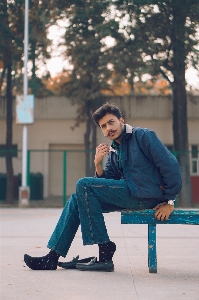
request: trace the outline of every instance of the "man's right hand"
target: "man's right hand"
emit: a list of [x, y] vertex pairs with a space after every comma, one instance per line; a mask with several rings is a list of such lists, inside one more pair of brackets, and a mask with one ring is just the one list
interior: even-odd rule
[[103, 172], [103, 170], [101, 166], [101, 163], [105, 155], [107, 155], [109, 152], [109, 148], [108, 144], [103, 143], [101, 144], [96, 148], [96, 152], [94, 161], [97, 174], [99, 175], [97, 176], [101, 176]]
[[168, 219], [170, 215], [173, 211], [174, 209], [174, 205], [170, 205], [166, 203], [161, 203], [163, 204], [159, 204], [153, 209], [156, 210], [155, 214], [155, 218], [162, 221], [167, 220], [168, 220]]

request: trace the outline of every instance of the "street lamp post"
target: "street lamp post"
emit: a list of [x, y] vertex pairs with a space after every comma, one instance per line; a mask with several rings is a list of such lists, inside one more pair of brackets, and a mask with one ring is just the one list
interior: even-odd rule
[[[23, 124], [22, 146], [22, 185], [19, 189], [19, 206], [25, 206], [29, 205], [29, 197], [30, 193], [29, 188], [27, 185], [27, 154], [28, 134], [28, 129], [27, 124]], [[29, 8], [29, 0], [25, 0], [25, 9], [24, 36], [24, 70], [23, 91], [23, 97], [22, 102], [23, 100], [25, 104], [26, 97], [28, 96], [28, 65], [27, 67], [28, 61], [28, 32], [29, 14], [28, 16]]]
[[[24, 73], [23, 90], [24, 100], [28, 94], [28, 70], [27, 66], [28, 62], [28, 23], [29, 15], [28, 17], [29, 5], [29, 0], [25, 0], [25, 13], [24, 40]], [[28, 133], [27, 124], [24, 124], [23, 127], [23, 133], [22, 152], [22, 185], [23, 187], [27, 186], [27, 147]]]

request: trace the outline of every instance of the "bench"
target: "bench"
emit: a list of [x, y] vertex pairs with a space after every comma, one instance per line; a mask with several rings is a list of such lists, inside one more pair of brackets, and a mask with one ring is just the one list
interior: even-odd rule
[[199, 209], [175, 209], [172, 213], [167, 221], [159, 221], [154, 217], [155, 211], [151, 209], [139, 211], [125, 210], [121, 211], [121, 224], [148, 224], [148, 261], [149, 273], [157, 273], [157, 265], [156, 242], [156, 224], [182, 224], [195, 225], [199, 225]]

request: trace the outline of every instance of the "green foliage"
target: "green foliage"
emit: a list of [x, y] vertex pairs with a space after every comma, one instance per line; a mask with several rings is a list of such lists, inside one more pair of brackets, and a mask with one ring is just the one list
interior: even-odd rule
[[66, 14], [69, 20], [70, 24], [67, 28], [65, 35], [65, 40], [67, 47], [67, 51], [66, 56], [69, 58], [70, 62], [73, 66], [70, 76], [70, 81], [65, 86], [66, 94], [75, 102], [83, 103], [87, 101], [99, 101], [103, 96], [101, 92], [104, 89], [108, 87], [108, 80], [111, 73], [107, 66], [107, 52], [102, 50], [103, 45], [101, 40], [104, 36], [103, 27], [105, 20], [103, 14], [107, 7], [107, 3], [104, 1], [73, 1], [71, 5], [65, 9]]
[[[0, 59], [2, 68], [1, 77], [1, 86], [2, 86], [8, 61], [12, 64], [13, 83], [17, 82], [21, 85], [13, 86], [16, 93], [16, 89], [21, 92], [22, 88], [22, 76], [24, 44], [24, 24], [25, 0], [16, 0], [12, 1], [4, 0], [0, 4], [0, 22], [2, 26], [0, 28], [0, 37], [1, 41], [0, 48]], [[38, 68], [38, 59], [43, 60], [50, 58], [49, 48], [52, 42], [47, 38], [47, 34], [49, 26], [55, 23], [59, 15], [60, 11], [57, 7], [58, 0], [29, 0], [29, 60], [32, 61], [32, 73], [30, 81], [30, 85], [33, 89], [35, 95], [39, 94], [40, 85], [38, 85], [39, 80], [36, 76], [36, 72]]]
[[[161, 74], [170, 83], [173, 97], [173, 118], [174, 146], [176, 150], [188, 150], [187, 106], [185, 72], [188, 66], [192, 64], [195, 68], [199, 67], [198, 37], [199, 11], [198, 0], [130, 0], [116, 0], [110, 1], [89, 0], [85, 1], [68, 1], [64, 11], [70, 23], [66, 31], [65, 39], [67, 48], [67, 55], [73, 68], [70, 75], [70, 81], [65, 85], [66, 93], [72, 98], [73, 102], [79, 103], [81, 107], [87, 107], [87, 109], [82, 109], [78, 119], [87, 118], [89, 113], [88, 104], [92, 106], [100, 98], [102, 89], [110, 89], [110, 79], [114, 78], [116, 82], [126, 81], [133, 90], [134, 81], [140, 79], [142, 75], [148, 73], [152, 78]], [[179, 160], [184, 167], [183, 174], [185, 188], [183, 192], [186, 199], [190, 199], [189, 157], [179, 157]], [[107, 37], [111, 37], [115, 43], [109, 48], [104, 41]], [[89, 127], [87, 122], [87, 143], [89, 134]]]
[[[153, 77], [161, 73], [171, 84], [174, 80], [174, 74], [178, 74], [183, 71], [178, 69], [185, 62], [185, 69], [191, 64], [198, 69], [199, 53], [197, 48], [198, 44], [197, 34], [199, 15], [199, 9], [196, 0], [185, 0], [181, 6], [181, 0], [168, 0], [162, 1], [152, 0], [126, 1], [122, 0], [114, 1], [99, 1], [69, 1], [64, 11], [71, 24], [67, 27], [65, 36], [67, 48], [66, 54], [74, 68], [71, 74], [71, 81], [66, 85], [66, 93], [76, 101], [80, 98], [84, 101], [89, 98], [93, 100], [96, 96], [95, 89], [110, 89], [107, 83], [113, 72], [115, 83], [124, 81], [130, 85], [132, 90], [134, 85], [134, 81], [141, 77], [143, 73], [149, 73]], [[114, 41], [114, 46], [108, 47], [104, 43], [104, 38], [111, 37]], [[176, 56], [180, 56], [177, 61]], [[174, 59], [174, 54], [177, 53]]]
[[[190, 0], [183, 1], [183, 6], [181, 0], [149, 1], [117, 1], [116, 4], [120, 14], [128, 20], [123, 26], [124, 33], [129, 32], [125, 36], [128, 42], [132, 44], [131, 34], [135, 43], [140, 46], [141, 57], [141, 64], [139, 64], [141, 73], [147, 72], [153, 76], [162, 73], [167, 80], [171, 83], [174, 79], [173, 75], [177, 72], [179, 77], [179, 64], [174, 57], [177, 50], [181, 64], [184, 62], [186, 67], [191, 64], [197, 68], [199, 60], [199, 53], [197, 49], [198, 44], [197, 29], [198, 31], [199, 14], [198, 1]], [[144, 61], [144, 67], [142, 64]]]

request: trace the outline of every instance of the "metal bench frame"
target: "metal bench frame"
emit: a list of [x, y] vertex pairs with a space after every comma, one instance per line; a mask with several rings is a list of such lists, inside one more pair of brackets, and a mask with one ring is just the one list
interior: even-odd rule
[[199, 225], [199, 209], [175, 209], [172, 213], [167, 221], [158, 221], [154, 216], [155, 212], [151, 209], [139, 211], [125, 210], [121, 211], [121, 224], [148, 224], [148, 261], [149, 273], [157, 273], [157, 264], [156, 241], [156, 224], [180, 224], [195, 225]]

